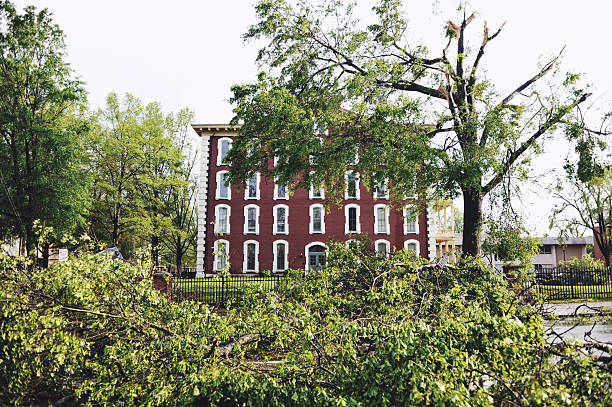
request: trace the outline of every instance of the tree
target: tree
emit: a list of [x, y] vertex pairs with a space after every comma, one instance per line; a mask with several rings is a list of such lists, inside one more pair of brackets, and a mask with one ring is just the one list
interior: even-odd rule
[[[305, 187], [321, 181], [338, 197], [343, 187], [343, 175], [358, 153], [356, 168], [365, 184], [371, 186], [384, 178], [391, 180], [399, 199], [416, 185], [422, 198], [427, 192], [451, 197], [461, 192], [464, 204], [463, 251], [468, 254], [479, 254], [483, 199], [503, 181], [528, 170], [529, 156], [541, 150], [543, 140], [567, 114], [590, 96], [576, 87], [577, 76], [568, 74], [564, 80], [554, 76], [553, 85], [538, 86], [546, 75], [554, 75], [559, 56], [555, 57], [504, 97], [500, 97], [481, 71], [487, 46], [501, 34], [503, 26], [491, 32], [485, 22], [480, 38], [475, 41], [468, 36], [468, 29], [476, 20], [476, 13], [468, 15], [463, 7], [460, 22], [446, 21], [446, 46], [432, 57], [427, 47], [409, 41], [406, 36], [408, 24], [400, 0], [382, 0], [372, 9], [378, 21], [362, 29], [354, 16], [354, 5], [345, 6], [339, 1], [320, 6], [310, 5], [307, 1], [261, 0], [255, 5], [259, 21], [246, 32], [245, 39], [266, 41], [256, 60], [269, 71], [260, 73], [257, 83], [233, 87], [234, 123], [243, 123], [229, 156], [232, 166], [231, 183], [240, 184], [255, 170], [292, 185]], [[279, 165], [268, 169], [269, 156], [277, 156]], [[318, 134], [329, 131], [324, 143], [320, 143]]]
[[81, 106], [85, 99], [85, 92], [80, 81], [75, 78], [65, 58], [64, 33], [53, 22], [47, 9], [38, 11], [33, 7], [27, 7], [21, 15], [9, 1], [0, 1], [0, 132], [1, 136], [0, 143], [0, 221], [4, 235], [19, 236], [24, 239], [27, 252], [31, 254], [35, 246], [34, 220], [40, 219], [43, 224], [53, 228], [56, 240], [63, 234], [71, 233], [82, 220], [88, 206], [88, 178], [82, 169], [85, 156], [82, 139], [88, 128], [80, 113]]
[[579, 180], [575, 167], [566, 164], [566, 180], [560, 179], [557, 185], [553, 190], [553, 196], [559, 200], [559, 204], [554, 207], [550, 225], [556, 225], [563, 231], [569, 231], [574, 234], [578, 234], [585, 230], [589, 230], [593, 235], [595, 245], [600, 249], [606, 266], [610, 266], [610, 259], [612, 255], [612, 168], [605, 169], [600, 176], [595, 176], [585, 181]]
[[178, 176], [183, 182], [174, 184], [165, 198], [165, 210], [171, 222], [169, 228], [163, 237], [162, 242], [168, 254], [173, 257], [176, 269], [179, 273], [185, 263], [184, 261], [191, 249], [195, 249], [195, 241], [197, 233], [197, 221], [196, 203], [197, 183], [195, 178], [197, 167], [197, 153], [189, 141], [189, 126], [193, 119], [193, 113], [187, 109], [183, 109], [176, 115], [173, 127], [174, 139], [177, 147], [181, 152], [184, 158]]
[[91, 170], [94, 175], [94, 200], [98, 202], [92, 212], [92, 223], [95, 237], [108, 241], [114, 246], [120, 246], [120, 240], [126, 246], [137, 246], [147, 239], [152, 245], [152, 250], [157, 253], [160, 235], [166, 228], [168, 214], [164, 212], [164, 202], [171, 187], [184, 182], [177, 178], [177, 171], [183, 161], [180, 152], [175, 146], [169, 126], [173, 121], [172, 115], [164, 116], [159, 104], [153, 103], [143, 106], [142, 102], [130, 94], [126, 94], [122, 104], [116, 94], [112, 93], [108, 96], [106, 109], [99, 111], [95, 119], [96, 125], [89, 146], [92, 155]]

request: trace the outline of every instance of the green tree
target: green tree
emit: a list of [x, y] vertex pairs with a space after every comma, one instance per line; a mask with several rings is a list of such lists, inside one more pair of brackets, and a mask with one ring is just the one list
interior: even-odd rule
[[[482, 200], [505, 179], [526, 174], [531, 154], [541, 151], [544, 139], [567, 114], [589, 96], [576, 87], [577, 76], [554, 77], [551, 84], [539, 84], [546, 75], [555, 75], [557, 56], [505, 96], [499, 96], [481, 68], [487, 47], [502, 31], [503, 26], [491, 31], [485, 23], [479, 36], [468, 36], [468, 30], [476, 21], [476, 13], [468, 15], [462, 6], [459, 23], [447, 21], [445, 27], [446, 46], [434, 54], [426, 47], [407, 39], [408, 23], [399, 0], [380, 0], [373, 9], [376, 21], [364, 28], [354, 16], [354, 4], [345, 5], [340, 0], [316, 7], [307, 1], [261, 0], [256, 5], [258, 20], [245, 34], [245, 39], [265, 42], [256, 60], [268, 70], [259, 74], [258, 83], [233, 87], [234, 123], [243, 123], [230, 154], [232, 183], [241, 184], [256, 170], [287, 183], [305, 187], [323, 180], [327, 189], [338, 197], [343, 189], [343, 175], [358, 153], [357, 168], [366, 186], [371, 187], [385, 177], [391, 181], [399, 199], [416, 185], [421, 197], [432, 190], [436, 196], [462, 194], [464, 206], [463, 252], [474, 255], [480, 252], [479, 236], [483, 221]], [[279, 165], [269, 169], [267, 161], [270, 156], [278, 157]], [[330, 133], [321, 144], [318, 135], [326, 131]]]
[[177, 113], [172, 126], [176, 145], [181, 152], [184, 158], [177, 175], [182, 182], [175, 183], [166, 195], [164, 203], [165, 210], [170, 220], [170, 226], [164, 235], [162, 241], [165, 253], [172, 257], [174, 265], [177, 271], [181, 271], [187, 257], [193, 261], [195, 253], [197, 229], [196, 195], [197, 187], [196, 172], [198, 168], [197, 153], [190, 141], [190, 124], [193, 120], [194, 114], [185, 108]]
[[21, 15], [9, 1], [0, 1], [0, 135], [0, 208], [0, 220], [3, 235], [19, 236], [24, 238], [27, 251], [31, 253], [35, 246], [34, 220], [40, 219], [43, 224], [53, 228], [56, 239], [63, 234], [71, 233], [82, 220], [88, 206], [88, 179], [83, 169], [83, 163], [86, 156], [82, 139], [88, 128], [80, 113], [81, 105], [85, 100], [85, 92], [80, 81], [74, 76], [65, 58], [64, 34], [58, 26], [54, 24], [47, 9], [39, 10], [27, 6]]
[[159, 248], [160, 236], [168, 227], [169, 222], [164, 204], [170, 189], [185, 182], [178, 177], [182, 159], [182, 155], [174, 143], [171, 125], [174, 121], [172, 115], [164, 115], [158, 102], [143, 106], [142, 101], [127, 93], [122, 103], [114, 92], [108, 96], [106, 109], [98, 111], [95, 119], [96, 123], [89, 147], [92, 153], [91, 168], [95, 178], [94, 199], [97, 203], [92, 212], [92, 226], [96, 237], [115, 246], [121, 246], [129, 251], [147, 241], [152, 244], [152, 251], [156, 254]]

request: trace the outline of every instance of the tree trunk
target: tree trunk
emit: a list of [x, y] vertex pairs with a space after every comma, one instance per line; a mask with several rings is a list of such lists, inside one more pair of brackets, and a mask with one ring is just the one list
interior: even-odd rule
[[43, 249], [43, 262], [42, 267], [44, 268], [48, 268], [49, 266], [50, 249], [50, 245], [49, 243], [45, 243], [43, 246], [42, 251]]
[[151, 255], [153, 263], [156, 269], [158, 268], [159, 264], [159, 236], [155, 235], [151, 235]]
[[463, 190], [464, 211], [463, 245], [462, 250], [463, 254], [474, 256], [480, 255], [481, 249], [481, 243], [480, 236], [482, 224], [482, 204], [483, 198], [480, 191]]
[[183, 254], [181, 248], [180, 242], [180, 238], [177, 239], [176, 247], [175, 260], [177, 273], [180, 275], [182, 274], [182, 258]]

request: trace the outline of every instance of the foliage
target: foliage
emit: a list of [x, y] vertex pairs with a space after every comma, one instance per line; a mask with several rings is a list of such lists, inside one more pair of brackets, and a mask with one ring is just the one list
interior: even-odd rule
[[[373, 9], [372, 23], [365, 27], [355, 17], [355, 3], [338, 0], [320, 6], [306, 0], [260, 0], [256, 5], [258, 21], [247, 30], [244, 39], [264, 42], [256, 60], [265, 70], [260, 73], [257, 83], [233, 86], [234, 123], [242, 125], [230, 153], [232, 183], [241, 185], [255, 170], [293, 187], [316, 185], [323, 181], [331, 199], [337, 201], [344, 191], [344, 171], [355, 168], [368, 189], [385, 178], [390, 180], [397, 200], [417, 189], [420, 198], [463, 195], [464, 204], [463, 251], [474, 256], [479, 253], [483, 198], [508, 180], [526, 177], [532, 156], [542, 151], [543, 141], [566, 116], [589, 96], [580, 89], [575, 74], [561, 79], [557, 74], [558, 55], [504, 97], [496, 93], [495, 87], [483, 72], [483, 58], [489, 45], [503, 29], [490, 30], [485, 22], [481, 35], [472, 35], [470, 31], [477, 18], [476, 13], [469, 15], [462, 6], [459, 24], [448, 20], [445, 25], [445, 48], [434, 53], [408, 37], [409, 25], [400, 0], [380, 0]], [[278, 158], [278, 166], [268, 166], [270, 156]], [[550, 76], [551, 84], [541, 83], [544, 76]], [[353, 163], [357, 151], [358, 163]], [[319, 139], [325, 133], [325, 142]]]
[[562, 260], [558, 262], [558, 267], [563, 268], [588, 269], [599, 268], [604, 268], [604, 263], [598, 259], [594, 259], [592, 255], [588, 253], [579, 258], [573, 257], [568, 260]]
[[581, 164], [572, 165], [568, 162], [565, 167], [566, 176], [559, 179], [556, 186], [552, 188], [553, 196], [560, 202], [554, 207], [551, 219], [551, 224], [556, 226], [563, 230], [575, 234], [579, 234], [585, 230], [589, 231], [593, 234], [594, 242], [601, 251], [606, 266], [610, 266], [610, 261], [612, 254], [612, 167], [601, 168], [601, 176], [594, 176], [583, 181], [578, 172]]
[[503, 277], [476, 260], [466, 260], [464, 269], [421, 267], [421, 261], [400, 250], [387, 259], [331, 242], [327, 268], [320, 272], [290, 271], [278, 292], [255, 292], [223, 310], [187, 302], [172, 304], [152, 288], [147, 269], [84, 254], [46, 270], [25, 273], [3, 258], [0, 311], [0, 404], [38, 405], [61, 402], [82, 405], [429, 405], [530, 405], [609, 404], [612, 400], [608, 390], [612, 382], [609, 368], [578, 352], [580, 346], [570, 343], [546, 343], [541, 318], [525, 307], [508, 291]]
[[529, 237], [527, 231], [521, 218], [509, 213], [505, 213], [499, 219], [487, 221], [487, 235], [483, 243], [483, 253], [495, 256], [498, 259], [508, 264], [515, 262], [528, 268], [533, 264], [533, 256], [539, 252], [538, 239]]
[[186, 178], [183, 170], [184, 158], [175, 138], [176, 133], [183, 132], [192, 115], [188, 110], [182, 111], [177, 115], [164, 115], [158, 102], [146, 105], [128, 93], [121, 102], [117, 94], [111, 93], [107, 99], [107, 106], [93, 118], [96, 124], [89, 146], [92, 156], [90, 170], [95, 176], [93, 195], [97, 203], [92, 212], [91, 222], [94, 236], [100, 240], [107, 241], [113, 246], [121, 247], [128, 256], [138, 247], [151, 243], [153, 252], [157, 253], [162, 236], [178, 232], [174, 220], [183, 195], [189, 192], [192, 179]]
[[39, 11], [32, 6], [25, 8], [21, 15], [9, 1], [0, 1], [0, 135], [0, 209], [0, 229], [10, 237], [19, 236], [25, 239], [27, 251], [31, 254], [36, 240], [33, 228], [34, 220], [39, 219], [46, 225], [54, 228], [56, 242], [63, 234], [70, 233], [82, 222], [90, 201], [88, 193], [89, 179], [84, 170], [85, 152], [82, 139], [89, 129], [81, 111], [85, 98], [85, 92], [80, 81], [75, 78], [66, 60], [64, 34], [53, 22], [47, 9]]

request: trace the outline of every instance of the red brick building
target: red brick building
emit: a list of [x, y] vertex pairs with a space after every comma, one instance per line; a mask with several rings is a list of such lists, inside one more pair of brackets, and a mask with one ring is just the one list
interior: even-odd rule
[[229, 169], [224, 160], [239, 127], [227, 125], [192, 125], [194, 129], [201, 138], [201, 167], [198, 200], [199, 217], [198, 222], [197, 271], [199, 275], [214, 273], [222, 269], [229, 259], [231, 273], [255, 273], [265, 270], [280, 272], [288, 268], [318, 269], [325, 261], [326, 242], [330, 237], [337, 241], [348, 241], [359, 233], [367, 234], [374, 243], [376, 250], [389, 252], [403, 248], [416, 251], [422, 257], [435, 257], [435, 239], [427, 239], [432, 223], [425, 213], [413, 214], [413, 207], [409, 205], [399, 209], [392, 208], [388, 199], [389, 193], [387, 186], [380, 186], [374, 194], [359, 182], [359, 173], [346, 172], [345, 196], [341, 206], [331, 205], [326, 212], [324, 207], [325, 187], [295, 190], [290, 196], [286, 188], [258, 175], [252, 178], [242, 190], [234, 186], [228, 188], [223, 181], [226, 173]]

